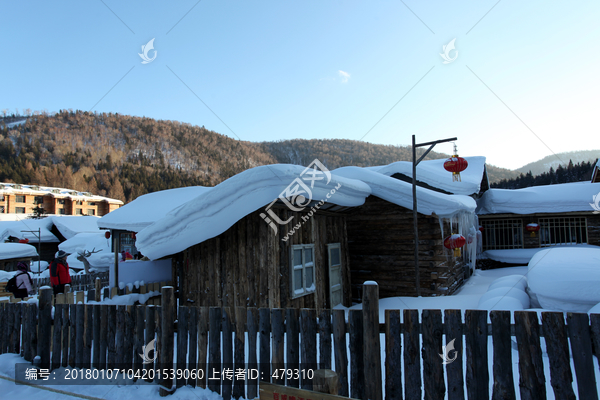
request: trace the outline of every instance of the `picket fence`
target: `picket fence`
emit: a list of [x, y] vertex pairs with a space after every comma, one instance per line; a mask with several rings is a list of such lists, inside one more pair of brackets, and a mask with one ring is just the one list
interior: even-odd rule
[[[76, 291], [86, 291], [95, 288], [97, 278], [100, 278], [101, 287], [108, 286], [109, 282], [109, 272], [101, 272], [99, 273], [88, 274], [82, 275], [75, 275], [71, 276], [71, 290]], [[45, 278], [37, 278], [37, 287], [49, 286], [51, 285], [49, 276]]]
[[[310, 370], [334, 368], [339, 378], [339, 395], [362, 399], [383, 399], [398, 399], [489, 399], [490, 385], [494, 385], [492, 399], [514, 399], [518, 389], [522, 399], [546, 399], [545, 380], [550, 379], [556, 399], [576, 399], [572, 383], [575, 375], [579, 399], [598, 399], [592, 349], [600, 349], [600, 315], [568, 313], [565, 320], [564, 313], [542, 312], [541, 326], [536, 312], [514, 311], [515, 324], [511, 324], [511, 311], [491, 311], [488, 325], [488, 311], [467, 309], [463, 323], [461, 310], [444, 310], [431, 310], [423, 310], [420, 316], [417, 310], [404, 310], [402, 322], [400, 310], [385, 310], [385, 324], [380, 324], [377, 285], [363, 286], [363, 310], [340, 310], [192, 307], [176, 308], [173, 287], [162, 287], [162, 305], [119, 306], [84, 304], [56, 304], [53, 321], [50, 289], [41, 289], [39, 305], [27, 303], [0, 303], [0, 353], [20, 353], [27, 362], [39, 354], [42, 368], [54, 369], [63, 366], [103, 369], [123, 368], [143, 371], [177, 368], [181, 371], [204, 371], [201, 377], [184, 373], [160, 378], [161, 394], [165, 395], [185, 385], [206, 387], [221, 394], [224, 399], [258, 397], [258, 380], [311, 390]], [[143, 346], [156, 338], [158, 357], [154, 363], [142, 364]], [[512, 337], [516, 338], [518, 350], [519, 382], [516, 390], [512, 372]], [[545, 338], [551, 377], [544, 376], [540, 337]], [[453, 339], [456, 352], [448, 355], [455, 360], [444, 364], [440, 355], [444, 353], [442, 346]], [[212, 371], [242, 371], [248, 371], [243, 379], [230, 379], [221, 372], [214, 381]], [[385, 359], [382, 364], [380, 337], [385, 337]], [[489, 377], [487, 357], [493, 357], [493, 375]], [[493, 338], [493, 353], [488, 355], [488, 336]], [[248, 377], [250, 369], [261, 372]], [[572, 356], [575, 374], [570, 370]], [[178, 351], [174, 355], [175, 339]]]

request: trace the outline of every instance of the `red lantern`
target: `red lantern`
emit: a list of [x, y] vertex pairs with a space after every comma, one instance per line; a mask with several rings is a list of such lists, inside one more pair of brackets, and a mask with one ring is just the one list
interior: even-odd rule
[[132, 239], [135, 240], [136, 240], [136, 234], [134, 231], [132, 234]]
[[105, 237], [106, 239], [110, 239], [111, 235], [110, 231], [106, 231], [105, 233]]
[[444, 162], [444, 167], [447, 171], [452, 172], [453, 181], [461, 181], [460, 172], [464, 171], [468, 166], [468, 161], [463, 158], [455, 154]]
[[483, 226], [479, 226], [479, 232], [480, 230], [483, 234], [484, 231], [484, 227]]
[[444, 241], [444, 246], [449, 249], [452, 249], [454, 252], [454, 256], [456, 257], [460, 256], [460, 248], [464, 246], [466, 244], [466, 240], [465, 237], [459, 234], [451, 234], [453, 235], [447, 237]]
[[29, 240], [28, 238], [23, 238], [25, 239], [21, 239], [20, 238], [19, 243], [26, 244], [30, 241]]
[[530, 237], [535, 237], [535, 232], [539, 231], [540, 229], [540, 228], [539, 224], [535, 223], [531, 223], [526, 226], [526, 230], [530, 232]]

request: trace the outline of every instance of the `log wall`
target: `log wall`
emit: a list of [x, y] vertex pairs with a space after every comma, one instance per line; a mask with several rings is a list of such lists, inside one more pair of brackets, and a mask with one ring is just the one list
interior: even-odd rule
[[[409, 296], [416, 296], [414, 257], [414, 232], [412, 211], [370, 195], [363, 206], [356, 208], [347, 216], [347, 225], [351, 275], [354, 300], [360, 301], [361, 285], [367, 280], [374, 280], [379, 283], [380, 297]], [[464, 270], [461, 260], [453, 257], [443, 246], [443, 239], [438, 218], [419, 214], [418, 219], [420, 283], [422, 296], [427, 296], [451, 294], [462, 285], [464, 278]], [[445, 232], [449, 231], [449, 227], [445, 227]]]
[[[348, 259], [348, 246], [346, 236], [345, 215], [319, 212], [310, 216], [305, 213], [294, 213], [284, 207], [275, 210], [281, 220], [294, 219], [285, 225], [277, 225], [278, 230], [277, 234], [260, 216], [262, 208], [246, 216], [221, 235], [189, 248], [183, 254], [183, 271], [181, 283], [182, 291], [181, 298], [190, 301], [179, 303], [185, 305], [231, 307], [235, 306], [279, 308], [312, 308], [321, 309], [329, 307], [329, 281], [327, 244], [341, 243], [342, 275], [344, 291], [343, 302], [345, 306], [351, 306], [350, 277]], [[316, 291], [292, 300], [290, 274], [290, 246], [297, 244], [314, 244]], [[297, 230], [290, 232], [297, 225]]]

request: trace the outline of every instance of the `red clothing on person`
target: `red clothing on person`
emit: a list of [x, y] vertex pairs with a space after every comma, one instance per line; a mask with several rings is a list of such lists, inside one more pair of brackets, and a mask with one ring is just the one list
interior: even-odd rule
[[65, 285], [71, 283], [71, 278], [69, 273], [68, 264], [65, 260], [60, 259], [56, 259], [51, 263], [50, 270], [50, 279], [52, 286]]

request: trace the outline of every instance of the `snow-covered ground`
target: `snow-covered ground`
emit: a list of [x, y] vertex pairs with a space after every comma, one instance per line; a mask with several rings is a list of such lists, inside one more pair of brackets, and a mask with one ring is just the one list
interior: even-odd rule
[[[487, 293], [500, 288], [510, 286], [520, 290], [528, 280], [525, 276], [528, 272], [527, 266], [482, 271], [478, 270], [465, 284], [458, 293], [451, 296], [439, 297], [401, 297], [380, 299], [380, 312], [381, 322], [384, 322], [384, 309], [416, 309], [420, 311], [424, 309], [459, 309], [463, 310], [476, 309], [480, 306], [480, 299]], [[66, 399], [72, 396], [59, 393], [51, 390], [56, 390], [104, 399], [116, 400], [137, 398], [141, 396], [145, 398], [159, 398], [158, 386], [127, 382], [122, 382], [107, 386], [74, 385], [68, 386], [45, 386], [41, 388], [34, 388], [22, 385], [17, 385], [11, 380], [15, 375], [14, 363], [23, 362], [22, 358], [13, 354], [2, 354], [0, 358], [0, 378], [9, 378], [0, 380], [0, 392], [8, 398], [24, 397], [31, 398], [39, 397], [50, 400]], [[178, 399], [202, 399], [217, 400], [222, 397], [206, 389], [186, 387], [177, 390], [171, 398]], [[541, 340], [546, 381], [547, 399], [554, 399], [554, 394], [550, 382], [550, 373], [548, 359], [543, 337]], [[513, 338], [512, 362], [516, 394], [519, 400], [518, 352], [515, 339]], [[490, 335], [488, 347], [490, 379], [493, 379], [492, 363], [493, 343]], [[382, 334], [382, 364], [385, 359], [385, 338]], [[598, 360], [594, 358], [596, 375], [599, 375]], [[130, 304], [128, 296], [122, 296], [125, 303]], [[596, 376], [596, 383], [600, 382], [600, 376]], [[577, 386], [575, 381], [573, 385], [576, 394]], [[490, 395], [492, 390], [492, 381], [490, 381]], [[574, 368], [572, 363], [571, 367], [574, 375]], [[360, 308], [359, 304], [352, 308]], [[456, 348], [464, 348], [464, 341], [462, 346]]]

